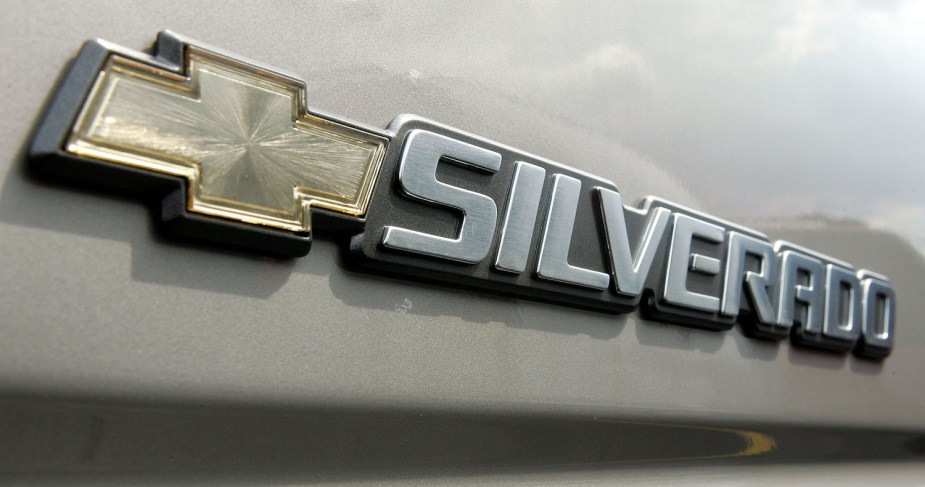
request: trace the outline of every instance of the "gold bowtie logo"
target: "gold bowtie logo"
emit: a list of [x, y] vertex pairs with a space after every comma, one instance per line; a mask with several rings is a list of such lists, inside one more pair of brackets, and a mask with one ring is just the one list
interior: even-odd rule
[[353, 216], [363, 216], [387, 141], [382, 137], [307, 113], [303, 82], [188, 45], [182, 74], [117, 53], [110, 54], [97, 77], [67, 139], [65, 150], [76, 156], [100, 160], [188, 179], [187, 209], [192, 212], [298, 232], [310, 231], [309, 207], [319, 207]]

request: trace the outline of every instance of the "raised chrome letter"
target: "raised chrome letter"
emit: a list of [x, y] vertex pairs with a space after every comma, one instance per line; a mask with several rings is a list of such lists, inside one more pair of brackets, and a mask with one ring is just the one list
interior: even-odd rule
[[522, 274], [526, 268], [532, 240], [537, 215], [546, 173], [545, 169], [519, 160], [516, 165], [503, 222], [499, 247], [494, 265], [498, 269]]
[[581, 186], [581, 182], [577, 179], [561, 174], [555, 174], [554, 179], [551, 201], [547, 214], [544, 232], [540, 247], [536, 274], [541, 278], [603, 290], [608, 288], [610, 280], [609, 274], [570, 265], [567, 261]]
[[863, 270], [857, 275], [861, 281], [861, 288], [863, 305], [862, 326], [862, 335], [860, 344], [856, 352], [859, 355], [874, 358], [883, 358], [890, 354], [894, 341], [895, 311], [895, 293], [891, 284], [887, 278], [869, 271]]
[[[596, 190], [599, 196], [605, 225], [605, 232], [610, 258], [611, 270], [617, 292], [631, 296], [638, 296], [643, 288], [657, 250], [669, 221], [670, 210], [660, 207], [649, 210], [644, 231], [635, 243], [636, 251], [632, 252], [626, 224], [622, 198], [619, 193], [599, 186]], [[640, 212], [634, 209], [626, 209], [629, 211]]]
[[497, 210], [494, 201], [487, 196], [441, 182], [436, 179], [436, 172], [439, 161], [445, 157], [462, 166], [469, 166], [493, 173], [499, 170], [502, 158], [498, 153], [424, 130], [413, 130], [407, 136], [398, 169], [398, 179], [404, 191], [410, 196], [428, 202], [461, 210], [463, 215], [457, 238], [448, 238], [392, 226], [383, 227], [382, 246], [473, 264], [485, 258], [491, 246], [497, 219]]
[[725, 233], [722, 227], [682, 214], [674, 214], [672, 238], [665, 281], [664, 298], [667, 302], [710, 312], [720, 311], [720, 298], [693, 292], [687, 289], [688, 271], [714, 275], [720, 272], [720, 262], [714, 258], [698, 254], [691, 254], [691, 242], [694, 235], [715, 243], [722, 243], [725, 237]]
[[[806, 317], [801, 324], [801, 328], [805, 333], [816, 334], [822, 332], [825, 292], [824, 285], [825, 271], [822, 261], [793, 250], [785, 250], [780, 254], [781, 270], [778, 297], [778, 325], [785, 329], [790, 329], [793, 325], [795, 316], [795, 301], [799, 301], [807, 306]], [[808, 286], [800, 283], [800, 272], [806, 273], [809, 277]]]
[[[861, 299], [858, 278], [853, 270], [831, 264], [826, 264], [826, 287], [827, 287], [823, 335], [828, 338], [853, 343], [858, 339], [861, 333]], [[842, 302], [845, 298], [849, 299], [847, 303]], [[843, 287], [848, 289], [843, 294]]]
[[[726, 263], [726, 269], [722, 302], [722, 314], [729, 316], [735, 316], [739, 313], [744, 274], [744, 281], [748, 288], [758, 318], [762, 323], [773, 324], [777, 319], [774, 307], [769, 296], [769, 287], [776, 283], [778, 271], [775, 251], [769, 242], [751, 237], [734, 231], [730, 231]], [[744, 270], [747, 253], [761, 258], [761, 269], [759, 273]]]

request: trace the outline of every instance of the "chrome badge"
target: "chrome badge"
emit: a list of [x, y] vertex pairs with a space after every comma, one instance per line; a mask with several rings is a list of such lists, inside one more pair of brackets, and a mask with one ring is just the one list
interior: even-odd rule
[[399, 116], [384, 131], [308, 110], [302, 80], [170, 33], [159, 35], [154, 56], [95, 41], [86, 42], [55, 94], [30, 146], [31, 163], [45, 175], [102, 185], [158, 202], [161, 227], [168, 233], [279, 256], [307, 255], [313, 231], [329, 232], [347, 242], [349, 263], [359, 269], [612, 313], [640, 310], [645, 318], [719, 331], [739, 324], [747, 335], [772, 340], [791, 339], [801, 345], [875, 358], [887, 357], [894, 344], [896, 296], [888, 278], [787, 242], [771, 242], [764, 234], [652, 196], [637, 207], [627, 206], [612, 182], [419, 117]]

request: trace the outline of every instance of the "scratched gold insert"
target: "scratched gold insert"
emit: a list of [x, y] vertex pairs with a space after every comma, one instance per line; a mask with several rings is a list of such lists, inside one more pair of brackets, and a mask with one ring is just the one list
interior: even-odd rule
[[386, 140], [376, 135], [307, 113], [302, 82], [207, 52], [187, 48], [185, 76], [112, 54], [101, 70], [68, 139], [67, 152], [188, 179], [187, 207], [190, 211], [244, 222], [296, 231], [310, 231], [309, 207], [320, 207], [354, 216], [365, 214], [371, 188], [383, 156]]

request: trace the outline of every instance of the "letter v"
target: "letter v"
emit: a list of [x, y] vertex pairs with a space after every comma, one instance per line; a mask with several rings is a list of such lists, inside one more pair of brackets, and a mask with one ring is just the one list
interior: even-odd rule
[[[605, 227], [605, 231], [610, 260], [611, 269], [617, 293], [637, 297], [642, 291], [656, 252], [663, 237], [669, 221], [670, 210], [659, 207], [648, 211], [645, 228], [641, 238], [635, 239], [636, 247], [635, 254], [631, 249], [621, 195], [617, 192], [603, 187], [594, 188], [599, 196]], [[639, 210], [627, 209], [641, 214]]]

